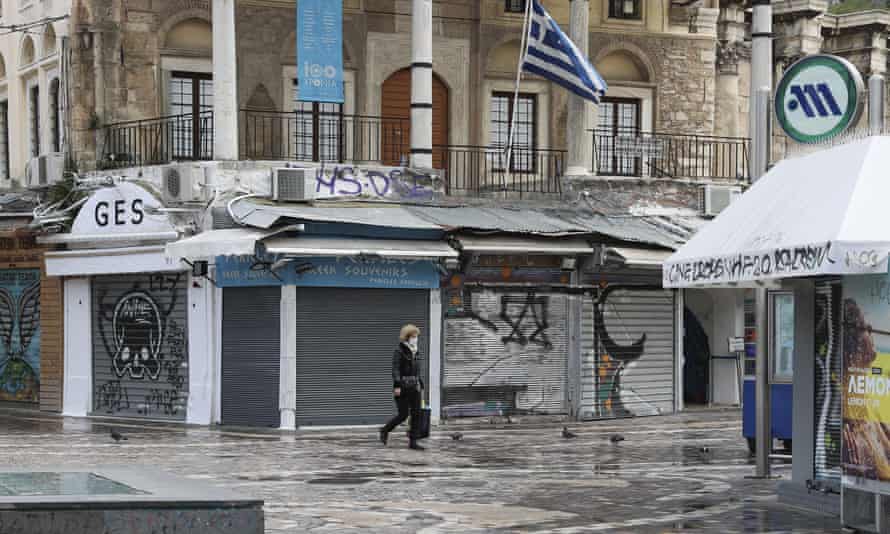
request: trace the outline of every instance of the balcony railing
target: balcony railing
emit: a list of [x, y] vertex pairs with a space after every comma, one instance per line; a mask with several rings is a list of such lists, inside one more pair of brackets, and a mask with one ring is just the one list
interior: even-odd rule
[[[410, 152], [410, 123], [407, 119], [306, 112], [271, 112], [242, 110], [240, 118], [240, 158], [250, 160], [291, 161], [407, 166]], [[560, 194], [566, 151], [520, 147], [513, 150], [509, 166], [504, 148], [463, 145], [444, 145], [433, 148], [433, 167], [441, 170], [447, 193], [455, 195], [478, 195], [505, 193], [521, 196], [535, 194]], [[182, 115], [113, 124], [104, 127], [103, 168], [113, 168], [161, 164], [179, 161], [213, 159], [213, 115], [209, 112], [198, 116]]]
[[594, 130], [594, 143], [593, 170], [600, 176], [617, 176], [746, 182], [750, 176], [748, 167], [749, 139], [741, 138], [640, 132], [635, 130]]
[[465, 146], [443, 146], [435, 147], [433, 153], [434, 167], [442, 169], [448, 194], [477, 196], [493, 193], [506, 193], [520, 195], [539, 194], [548, 195], [561, 193], [561, 179], [564, 173], [566, 152], [561, 150], [516, 148], [512, 150], [511, 164], [507, 170], [507, 157], [504, 149], [499, 147]]
[[205, 160], [212, 159], [214, 130], [212, 112], [205, 112], [197, 115], [189, 114], [169, 116], [151, 119], [130, 121], [112, 124], [104, 127], [102, 159], [99, 163], [100, 168], [118, 168], [162, 164], [174, 161]]
[[340, 163], [365, 163], [374, 162], [396, 166], [404, 164], [408, 158], [410, 142], [410, 119], [311, 112], [274, 112], [245, 110], [241, 112], [240, 147], [242, 158], [259, 160], [304, 161]]

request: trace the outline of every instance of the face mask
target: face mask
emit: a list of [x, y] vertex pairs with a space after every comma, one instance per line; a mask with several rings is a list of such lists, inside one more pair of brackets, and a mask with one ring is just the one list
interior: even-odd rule
[[418, 338], [416, 337], [412, 337], [408, 339], [408, 344], [412, 349], [416, 351], [418, 347]]

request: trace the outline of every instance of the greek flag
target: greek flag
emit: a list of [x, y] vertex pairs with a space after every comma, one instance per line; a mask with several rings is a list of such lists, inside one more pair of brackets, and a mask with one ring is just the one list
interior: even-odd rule
[[523, 65], [523, 70], [546, 78], [562, 86], [585, 99], [598, 103], [607, 90], [607, 84], [569, 37], [564, 34], [557, 24], [537, 1], [533, 0], [527, 49]]

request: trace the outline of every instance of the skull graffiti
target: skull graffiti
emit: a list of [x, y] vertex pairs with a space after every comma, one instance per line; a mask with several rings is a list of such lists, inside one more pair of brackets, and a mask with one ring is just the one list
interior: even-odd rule
[[160, 353], [163, 341], [164, 330], [161, 313], [157, 305], [150, 295], [143, 291], [133, 291], [122, 296], [115, 305], [112, 318], [114, 353], [112, 360], [113, 369], [119, 378], [127, 375], [131, 378], [157, 380], [161, 370]]

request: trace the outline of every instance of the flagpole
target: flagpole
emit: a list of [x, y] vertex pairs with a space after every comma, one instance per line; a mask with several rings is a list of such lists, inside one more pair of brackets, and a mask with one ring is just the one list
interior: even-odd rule
[[507, 184], [512, 178], [511, 169], [512, 149], [517, 110], [517, 106], [523, 65], [527, 51], [530, 19], [534, 0], [527, 0], [523, 26], [521, 44], [514, 89], [513, 100], [511, 104], [511, 116], [508, 133], [508, 139], [506, 151], [505, 183], [503, 185], [505, 189]]

